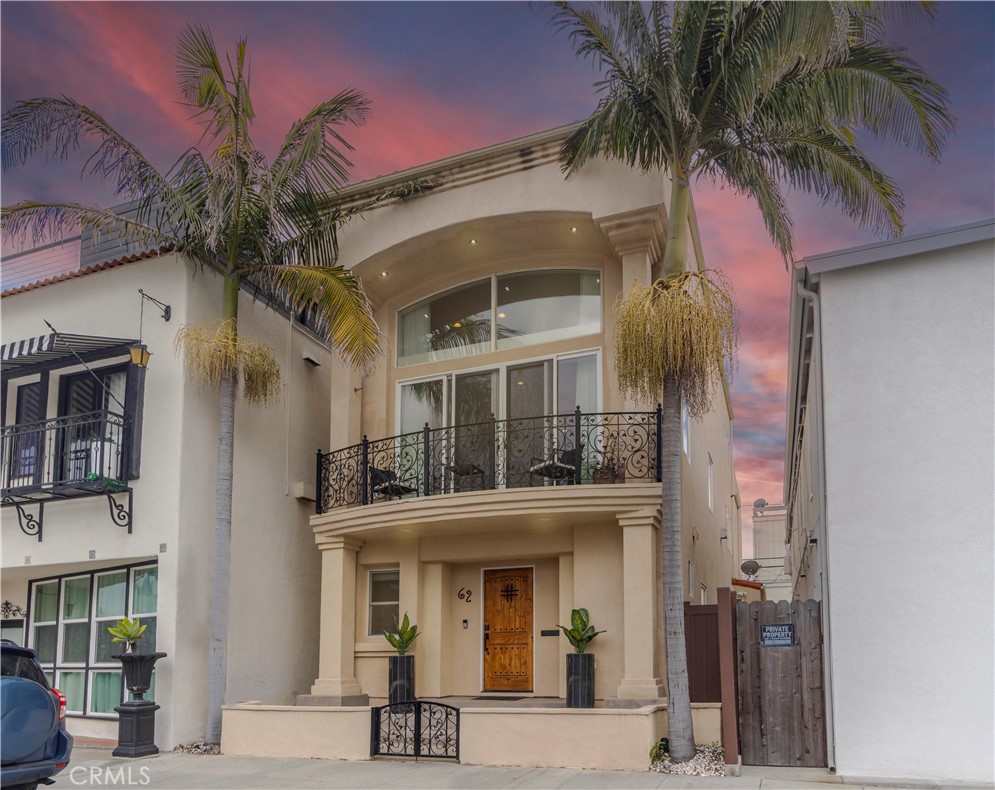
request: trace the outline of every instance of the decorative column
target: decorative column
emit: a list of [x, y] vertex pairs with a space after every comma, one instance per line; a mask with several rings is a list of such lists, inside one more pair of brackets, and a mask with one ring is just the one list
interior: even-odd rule
[[355, 675], [356, 580], [357, 564], [357, 553], [363, 541], [346, 537], [319, 538], [318, 546], [322, 553], [321, 609], [319, 644], [319, 675], [312, 687], [310, 695], [299, 695], [298, 705], [346, 706], [370, 704], [368, 695], [362, 692]]
[[624, 676], [618, 688], [616, 699], [606, 700], [606, 707], [636, 707], [660, 702], [664, 695], [664, 687], [660, 678], [656, 676], [656, 634], [660, 626], [659, 605], [655, 594], [660, 516], [659, 510], [655, 508], [618, 515], [618, 520], [622, 528], [623, 546], [624, 672]]

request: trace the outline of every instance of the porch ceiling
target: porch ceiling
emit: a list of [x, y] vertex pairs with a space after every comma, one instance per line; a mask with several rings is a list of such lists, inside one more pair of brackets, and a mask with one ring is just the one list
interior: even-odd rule
[[[474, 268], [479, 262], [565, 252], [580, 255], [614, 255], [613, 251], [599, 228], [588, 214], [560, 211], [543, 211], [485, 217], [440, 228], [413, 237], [371, 256], [354, 267], [353, 271], [362, 278], [364, 288], [374, 304], [380, 304], [398, 294], [422, 290], [428, 279], [449, 282], [458, 274]], [[389, 277], [381, 278], [381, 272], [387, 272]]]
[[587, 485], [477, 491], [422, 498], [396, 500], [336, 510], [312, 517], [311, 524], [319, 546], [326, 539], [348, 535], [361, 538], [401, 538], [492, 533], [500, 531], [530, 529], [540, 531], [602, 523], [607, 519], [615, 520], [622, 515], [640, 511], [657, 511], [660, 506], [660, 484], [650, 482], [619, 485]]

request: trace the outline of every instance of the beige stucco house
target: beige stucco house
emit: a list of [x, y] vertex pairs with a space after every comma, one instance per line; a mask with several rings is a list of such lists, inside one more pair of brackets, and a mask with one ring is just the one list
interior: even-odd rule
[[[323, 706], [386, 702], [390, 648], [381, 631], [406, 612], [421, 630], [414, 644], [418, 697], [533, 696], [564, 697], [567, 643], [556, 624], [569, 622], [571, 608], [586, 607], [596, 628], [605, 630], [589, 648], [597, 655], [596, 696], [603, 706], [634, 707], [666, 698], [659, 564], [660, 530], [656, 404], [628, 403], [618, 392], [613, 364], [615, 301], [629, 283], [657, 277], [665, 239], [667, 180], [661, 173], [642, 174], [621, 164], [598, 161], [566, 179], [557, 159], [565, 128], [472, 152], [352, 186], [340, 199], [352, 201], [410, 180], [428, 180], [435, 188], [369, 212], [341, 233], [342, 263], [361, 276], [387, 340], [382, 363], [365, 379], [338, 368], [332, 380], [331, 431], [318, 471], [318, 512], [311, 520], [322, 566], [319, 668], [305, 703]], [[732, 411], [725, 389], [706, 418], [683, 425], [683, 582], [689, 602], [715, 604], [717, 588], [729, 585], [741, 561], [739, 499], [732, 459]], [[703, 266], [700, 241], [692, 214], [689, 266]]]
[[[217, 439], [217, 397], [188, 380], [172, 347], [179, 326], [220, 315], [221, 281], [170, 253], [120, 256], [83, 267], [58, 247], [4, 261], [2, 380], [2, 599], [25, 611], [3, 620], [3, 635], [35, 648], [54, 685], [67, 694], [69, 730], [79, 736], [117, 739], [117, 716], [113, 708], [124, 700], [120, 666], [105, 628], [123, 615], [139, 616], [148, 626], [155, 648], [169, 655], [157, 664], [153, 696], [159, 706], [156, 741], [162, 749], [202, 737], [206, 711], [208, 625]], [[316, 673], [319, 563], [307, 519], [313, 510], [314, 452], [329, 434], [330, 352], [306, 328], [244, 293], [240, 311], [241, 333], [271, 346], [280, 362], [286, 388], [278, 404], [267, 408], [237, 407], [228, 688], [230, 700], [250, 698], [287, 703], [308, 689]], [[128, 346], [140, 339], [152, 355], [146, 370], [131, 363]], [[139, 289], [171, 309], [168, 323], [162, 308], [142, 298]], [[46, 253], [55, 256], [61, 274], [45, 268]]]

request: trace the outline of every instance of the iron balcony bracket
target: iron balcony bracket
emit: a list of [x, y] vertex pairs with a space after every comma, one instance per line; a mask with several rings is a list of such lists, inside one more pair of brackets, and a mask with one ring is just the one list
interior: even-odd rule
[[29, 536], [37, 536], [38, 543], [43, 541], [42, 529], [44, 506], [44, 502], [39, 502], [39, 510], [37, 518], [33, 515], [25, 510], [21, 503], [17, 502], [11, 496], [6, 496], [2, 498], [2, 504], [5, 506], [13, 505], [17, 511], [19, 526], [23, 533]]
[[[121, 492], [117, 492], [105, 491], [112, 521], [116, 526], [127, 527], [128, 533], [132, 534], [133, 495], [133, 491], [130, 487]], [[115, 498], [116, 493], [127, 493], [127, 506], [118, 502]]]

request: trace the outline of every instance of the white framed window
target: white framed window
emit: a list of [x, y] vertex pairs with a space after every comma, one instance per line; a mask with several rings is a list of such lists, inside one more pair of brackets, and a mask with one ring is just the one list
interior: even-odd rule
[[540, 269], [497, 275], [464, 284], [432, 296], [397, 312], [397, 366], [402, 366], [475, 355], [500, 350], [555, 341], [601, 331], [601, 273], [597, 270], [569, 269]]
[[710, 510], [714, 510], [714, 479], [713, 460], [710, 452], [707, 457], [707, 480], [708, 506]]
[[708, 593], [707, 588], [704, 584], [700, 584], [700, 604], [705, 606], [708, 602]]
[[[67, 700], [67, 713], [84, 716], [116, 717], [114, 708], [126, 700], [120, 663], [112, 657], [123, 649], [120, 644], [114, 644], [107, 630], [123, 617], [139, 618], [147, 628], [142, 641], [144, 650], [154, 650], [156, 645], [157, 565], [144, 564], [38, 580], [29, 581], [29, 612], [28, 645], [36, 650], [41, 665], [52, 686], [62, 691]], [[145, 698], [154, 699], [154, 673], [153, 684]]]
[[682, 401], [681, 409], [682, 443], [684, 453], [690, 464], [690, 419], [688, 410], [686, 405]]
[[399, 617], [399, 569], [386, 569], [384, 570], [373, 570], [369, 572], [368, 635], [381, 635], [385, 630], [392, 631], [394, 627], [394, 620]]

